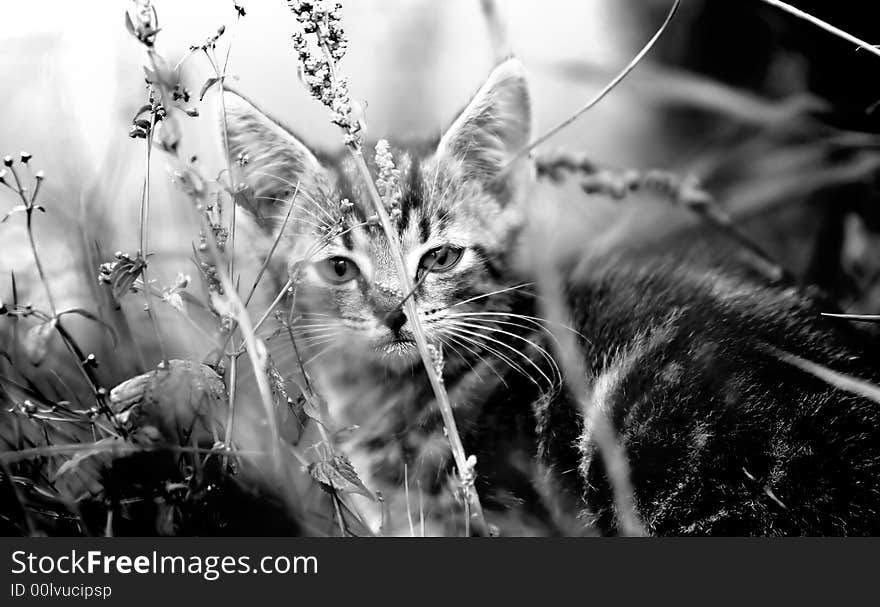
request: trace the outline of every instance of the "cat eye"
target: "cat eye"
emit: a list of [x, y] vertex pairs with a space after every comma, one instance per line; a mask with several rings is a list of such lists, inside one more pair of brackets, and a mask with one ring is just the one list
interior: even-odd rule
[[450, 269], [458, 263], [463, 255], [464, 249], [448, 245], [444, 245], [433, 249], [426, 253], [421, 259], [419, 263], [419, 269], [425, 271], [443, 272]]
[[336, 284], [341, 284], [352, 280], [358, 277], [360, 273], [358, 266], [351, 260], [347, 258], [336, 256], [315, 263], [315, 267], [318, 273], [321, 277], [329, 282]]

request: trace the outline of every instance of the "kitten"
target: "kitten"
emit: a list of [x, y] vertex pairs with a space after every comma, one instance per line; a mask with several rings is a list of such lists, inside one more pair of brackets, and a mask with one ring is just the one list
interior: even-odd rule
[[[787, 535], [872, 534], [880, 532], [880, 404], [831, 384], [842, 374], [876, 382], [872, 343], [853, 329], [821, 319], [817, 304], [794, 288], [762, 284], [744, 272], [672, 260], [628, 260], [621, 258], [576, 260], [563, 267], [568, 301], [592, 388], [592, 403], [610, 417], [629, 458], [636, 511], [651, 534]], [[516, 155], [529, 141], [531, 117], [528, 91], [520, 64], [513, 59], [499, 65], [437, 144], [396, 148], [401, 213], [396, 225], [415, 290], [413, 296], [428, 339], [443, 348], [444, 374], [467, 452], [478, 456], [478, 491], [489, 512], [516, 512], [522, 521], [541, 521], [551, 533], [560, 510], [605, 533], [617, 533], [617, 518], [609, 484], [577, 401], [563, 385], [531, 278], [516, 258], [526, 205], [543, 203], [530, 197], [533, 173], [529, 158]], [[348, 156], [319, 155], [240, 95], [227, 92], [228, 150], [250, 188], [243, 202], [265, 242], [257, 247], [264, 254], [281, 231], [274, 270], [279, 286], [291, 275], [298, 281], [291, 329], [329, 401], [344, 403], [336, 415], [360, 427], [352, 434], [356, 452], [374, 454], [370, 464], [355, 460], [374, 486], [417, 488], [437, 498], [428, 507], [439, 512], [450, 458], [406, 315], [401, 310], [402, 293], [384, 234], [370, 217], [369, 201]], [[538, 476], [549, 470], [551, 503]]]

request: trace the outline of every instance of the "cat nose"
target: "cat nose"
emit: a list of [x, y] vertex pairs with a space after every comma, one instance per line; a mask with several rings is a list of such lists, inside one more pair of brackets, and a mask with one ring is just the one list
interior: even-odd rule
[[391, 310], [382, 317], [382, 323], [386, 325], [392, 332], [397, 333], [407, 320], [404, 312], [399, 307]]

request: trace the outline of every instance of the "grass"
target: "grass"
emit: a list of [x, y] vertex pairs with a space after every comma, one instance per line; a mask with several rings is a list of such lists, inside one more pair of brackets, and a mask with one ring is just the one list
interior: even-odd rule
[[[366, 499], [382, 511], [378, 533], [404, 528], [412, 535], [426, 534], [422, 486], [413, 487], [406, 468], [401, 489], [407, 509], [402, 521], [391, 520], [386, 498], [366, 487], [342, 449], [327, 403], [310, 376], [288, 319], [277, 313], [297, 297], [295, 273], [255, 317], [249, 307], [256, 292], [271, 289], [264, 283], [281, 237], [276, 238], [246, 293], [240, 289], [244, 273], [236, 264], [237, 229], [234, 208], [239, 192], [229, 154], [224, 172], [212, 179], [182, 155], [179, 123], [199, 114], [181, 81], [184, 62], [203, 58], [212, 70], [198, 97], [215, 92], [223, 102], [232, 42], [217, 50], [228, 37], [224, 26], [173, 66], [157, 52], [158, 16], [148, 1], [127, 11], [126, 27], [146, 53], [149, 64], [146, 102], [133, 118], [130, 135], [145, 142], [137, 247], [133, 254], [119, 253], [102, 269], [113, 314], [100, 314], [81, 308], [59, 309], [34, 236], [33, 222], [47, 211], [38, 199], [48, 175], [30, 172], [35, 160], [30, 154], [5, 158], [1, 184], [20, 201], [2, 221], [15, 221], [22, 213], [35, 270], [46, 297], [46, 310], [19, 300], [15, 274], [11, 275], [13, 299], [0, 305], [12, 335], [0, 381], [0, 446], [1, 526], [9, 534], [213, 534], [247, 532], [367, 535], [373, 532], [361, 505]], [[607, 171], [574, 151], [548, 154], [540, 149], [535, 158], [540, 177], [558, 186], [573, 178], [586, 193], [620, 199], [651, 192], [687, 210], [747, 252], [758, 270], [775, 281], [787, 275], [785, 268], [738, 226], [698, 181], [667, 171]], [[302, 2], [288, 3], [321, 53], [307, 58], [327, 66], [331, 75], [327, 97], [319, 82], [310, 84], [314, 96], [333, 100], [327, 106], [369, 194], [371, 208], [386, 235], [403, 294], [415, 293], [393, 222], [394, 203], [374, 183], [363, 154], [363, 121], [353, 110], [338, 63], [348, 46], [336, 11], [302, 11]], [[537, 285], [556, 348], [553, 354], [571, 391], [579, 395], [613, 485], [621, 530], [635, 536], [646, 532], [633, 507], [626, 455], [606, 418], [591, 408], [589, 382], [574, 335], [559, 328], [571, 325], [551, 250]], [[189, 279], [164, 286], [153, 272], [150, 234], [154, 149], [176, 167], [174, 178], [188, 197], [199, 231], [193, 256], [203, 294], [194, 295]], [[475, 487], [479, 473], [459, 434], [453, 404], [442, 378], [443, 352], [426, 338], [413, 298], [407, 294], [400, 303], [409, 318], [455, 464], [454, 491], [462, 497], [461, 531], [465, 535], [492, 534]], [[627, 77], [665, 33], [681, 2], [674, 0], [661, 26], [627, 66], [575, 113], [531, 142], [519, 155], [524, 157], [593, 108]], [[183, 318], [212, 347], [191, 360], [175, 358], [164, 338], [160, 307]], [[148, 344], [133, 338], [124, 306], [139, 292], [152, 329]], [[511, 46], [495, 2], [483, 1], [495, 57], [504, 57]], [[89, 332], [110, 336], [101, 354], [91, 353], [66, 325], [73, 316], [93, 325]], [[285, 333], [290, 342], [295, 366], [282, 372], [272, 360], [266, 341]], [[878, 49], [781, 2], [765, 0], [877, 55]], [[793, 356], [789, 361], [834, 384], [861, 391], [867, 388]], [[117, 346], [133, 351], [153, 367], [111, 360]], [[246, 528], [239, 527], [248, 512], [264, 513], [265, 520]], [[236, 24], [247, 14], [237, 3], [231, 16]], [[53, 366], [77, 371], [73, 379], [55, 372]], [[55, 355], [54, 340], [61, 340], [65, 360]], [[261, 412], [248, 411], [247, 402], [259, 402]], [[291, 184], [296, 202], [300, 184]]]

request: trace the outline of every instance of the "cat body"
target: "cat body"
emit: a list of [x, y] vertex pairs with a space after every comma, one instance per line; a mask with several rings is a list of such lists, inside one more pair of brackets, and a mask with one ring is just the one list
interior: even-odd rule
[[[876, 358], [866, 337], [820, 316], [821, 308], [797, 289], [764, 285], [736, 272], [698, 269], [669, 262], [640, 262], [636, 267], [593, 261], [590, 270], [570, 285], [574, 325], [587, 337], [583, 344], [593, 388], [592, 404], [610, 416], [630, 463], [636, 510], [650, 533], [678, 535], [823, 535], [874, 534], [880, 532], [880, 467], [880, 409], [876, 402], [831, 385], [807, 361], [842, 374], [876, 382]], [[584, 496], [585, 509], [602, 530], [615, 531], [614, 509], [601, 458], [585, 433], [572, 399], [553, 400], [539, 412], [539, 427], [554, 429], [538, 437], [542, 455], [560, 472], [577, 464], [577, 474], [559, 474], [570, 491]]]
[[[880, 533], [880, 403], [871, 400], [869, 383], [877, 380], [871, 343], [853, 328], [820, 317], [820, 305], [796, 288], [767, 284], [741, 271], [664, 260], [584, 259], [560, 266], [574, 332], [583, 354], [590, 394], [573, 396], [562, 379], [554, 336], [542, 314], [538, 278], [516, 259], [525, 221], [522, 207], [530, 203], [532, 167], [523, 150], [530, 138], [529, 98], [521, 66], [513, 59], [500, 65], [436, 145], [392, 150], [400, 174], [394, 187], [394, 221], [414, 291], [403, 293], [387, 239], [371, 215], [368, 196], [349, 159], [316, 155], [286, 129], [239, 95], [227, 92], [228, 149], [250, 187], [246, 206], [268, 243], [277, 240], [276, 283], [292, 278], [297, 286], [290, 327], [301, 357], [335, 411], [337, 424], [355, 427], [348, 444], [356, 469], [385, 494], [404, 485], [406, 513], [410, 515], [411, 491], [428, 500], [419, 515], [442, 519], [456, 500], [447, 487], [452, 458], [401, 301], [411, 295], [428, 340], [443, 352], [442, 371], [467, 453], [477, 456], [477, 487], [491, 522], [513, 513], [522, 520], [539, 521], [548, 533], [572, 531], [558, 522], [574, 516], [580, 528], [616, 533], [618, 513], [583, 401], [611, 421], [629, 461], [635, 510], [649, 533], [677, 535], [840, 535]], [[290, 352], [272, 354], [279, 367], [297, 366]]]

